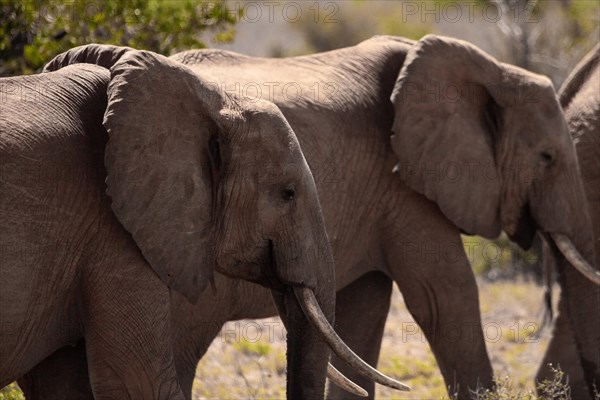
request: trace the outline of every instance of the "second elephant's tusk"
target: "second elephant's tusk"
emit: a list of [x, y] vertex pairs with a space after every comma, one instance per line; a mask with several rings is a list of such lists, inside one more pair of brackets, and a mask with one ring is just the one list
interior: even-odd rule
[[600, 285], [600, 272], [594, 269], [580, 254], [567, 236], [563, 234], [551, 233], [550, 236], [560, 251], [573, 267], [577, 269], [579, 272], [596, 285]]
[[401, 391], [409, 391], [410, 387], [404, 384], [386, 376], [372, 367], [364, 361], [357, 355], [342, 341], [328, 321], [321, 309], [312, 290], [305, 287], [294, 287], [294, 292], [303, 311], [307, 317], [315, 326], [322, 335], [325, 341], [336, 355], [361, 375], [376, 383]]
[[368, 392], [350, 380], [341, 373], [334, 367], [329, 363], [327, 370], [327, 377], [334, 383], [341, 388], [348, 392], [360, 397], [368, 397]]

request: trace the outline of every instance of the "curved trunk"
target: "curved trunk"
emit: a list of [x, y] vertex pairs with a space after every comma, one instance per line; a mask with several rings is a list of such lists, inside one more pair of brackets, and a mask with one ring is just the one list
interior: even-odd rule
[[[298, 302], [293, 290], [290, 288], [282, 294], [273, 294], [280, 299], [275, 301], [284, 307], [280, 311], [280, 315], [285, 321], [287, 332], [287, 399], [324, 399], [325, 379], [330, 353], [328, 346], [321, 338], [320, 334], [317, 330], [307, 319]], [[330, 296], [325, 293], [319, 293], [317, 297], [321, 306], [328, 317], [329, 322], [333, 323], [334, 317], [334, 307], [329, 307], [335, 303], [335, 296]]]
[[[573, 267], [560, 252], [554, 247], [554, 253], [557, 260], [558, 280], [561, 287], [561, 312], [565, 313], [572, 329], [588, 389], [590, 396], [594, 398], [594, 387], [600, 387], [600, 312], [600, 287], [594, 284]], [[583, 240], [579, 232], [574, 237], [573, 243], [589, 263], [593, 262], [593, 250], [590, 241]]]
[[[579, 400], [592, 400], [588, 391], [575, 341], [574, 333], [565, 308], [566, 304], [565, 296], [563, 296], [558, 306], [558, 316], [555, 320], [552, 332], [552, 337], [536, 376], [536, 382], [551, 381], [556, 378], [554, 371], [558, 366], [565, 375], [564, 382], [568, 379], [570, 390], [571, 398]], [[542, 397], [548, 394], [539, 392], [538, 396]]]
[[[302, 309], [291, 285], [301, 285], [305, 282], [304, 286], [312, 289], [321, 308], [330, 324], [334, 325], [335, 307], [335, 281], [333, 255], [325, 232], [311, 228], [290, 230], [287, 237], [281, 237], [273, 245], [276, 277], [286, 286], [282, 291], [272, 290], [274, 300], [287, 331], [287, 399], [323, 399], [330, 352], [328, 345], [322, 340], [319, 331], [307, 318]], [[304, 237], [298, 234], [299, 231], [307, 233]], [[299, 247], [292, 245], [299, 243]]]

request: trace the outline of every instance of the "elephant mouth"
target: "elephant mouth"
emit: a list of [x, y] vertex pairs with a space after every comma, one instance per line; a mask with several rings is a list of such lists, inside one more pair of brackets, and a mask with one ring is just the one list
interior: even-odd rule
[[517, 225], [513, 233], [508, 233], [509, 238], [525, 250], [527, 250], [531, 248], [538, 225], [532, 215], [529, 203], [527, 202], [521, 209], [520, 215], [518, 219]]
[[600, 286], [600, 272], [590, 265], [580, 253], [571, 241], [568, 236], [562, 233], [544, 231], [532, 215], [529, 203], [528, 201], [523, 207], [521, 211], [521, 215], [514, 233], [508, 236], [526, 251], [531, 247], [536, 231], [545, 240], [547, 244], [555, 249], [567, 259], [571, 265], [589, 280], [595, 284]]

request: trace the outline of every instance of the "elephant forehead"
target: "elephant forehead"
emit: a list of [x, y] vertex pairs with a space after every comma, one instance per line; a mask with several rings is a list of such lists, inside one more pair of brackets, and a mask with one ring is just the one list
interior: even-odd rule
[[279, 110], [276, 108], [271, 110], [265, 111], [253, 109], [248, 110], [244, 113], [246, 122], [235, 136], [235, 144], [242, 146], [248, 151], [254, 152], [247, 155], [252, 156], [257, 156], [274, 159], [301, 159], [302, 155], [297, 138], [290, 126]]
[[236, 170], [245, 177], [255, 179], [266, 184], [285, 183], [296, 182], [311, 177], [310, 171], [304, 163], [291, 160], [283, 160], [275, 157], [263, 158], [257, 157], [245, 163], [240, 163]]

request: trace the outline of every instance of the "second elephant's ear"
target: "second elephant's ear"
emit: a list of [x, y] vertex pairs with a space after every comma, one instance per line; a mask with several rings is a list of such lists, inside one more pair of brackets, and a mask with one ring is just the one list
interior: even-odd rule
[[395, 112], [393, 128], [392, 146], [400, 162], [396, 168], [408, 186], [437, 203], [441, 210], [448, 218], [465, 232], [495, 238], [500, 232], [500, 205], [501, 183], [496, 165], [494, 142], [499, 129], [501, 105], [494, 96], [494, 85], [499, 85], [502, 78], [502, 69], [495, 60], [473, 46], [463, 41], [429, 35], [422, 39], [410, 49], [397, 81], [392, 96]]
[[107, 190], [112, 199], [112, 209], [121, 223], [130, 233], [149, 264], [168, 287], [180, 292], [194, 302], [212, 277], [213, 261], [211, 233], [212, 213], [214, 156], [211, 159], [211, 138], [217, 138], [236, 114], [228, 109], [229, 101], [215, 87], [204, 82], [186, 67], [154, 53], [142, 51], [131, 51], [122, 57], [111, 69], [111, 79], [108, 89], [108, 102], [104, 124], [109, 134], [105, 157]]
[[103, 67], [109, 69], [124, 55], [129, 52], [134, 50], [131, 48], [111, 45], [93, 44], [89, 44], [76, 47], [58, 55], [44, 66], [43, 72], [55, 71], [69, 65], [81, 63], [88, 63], [98, 65]]

